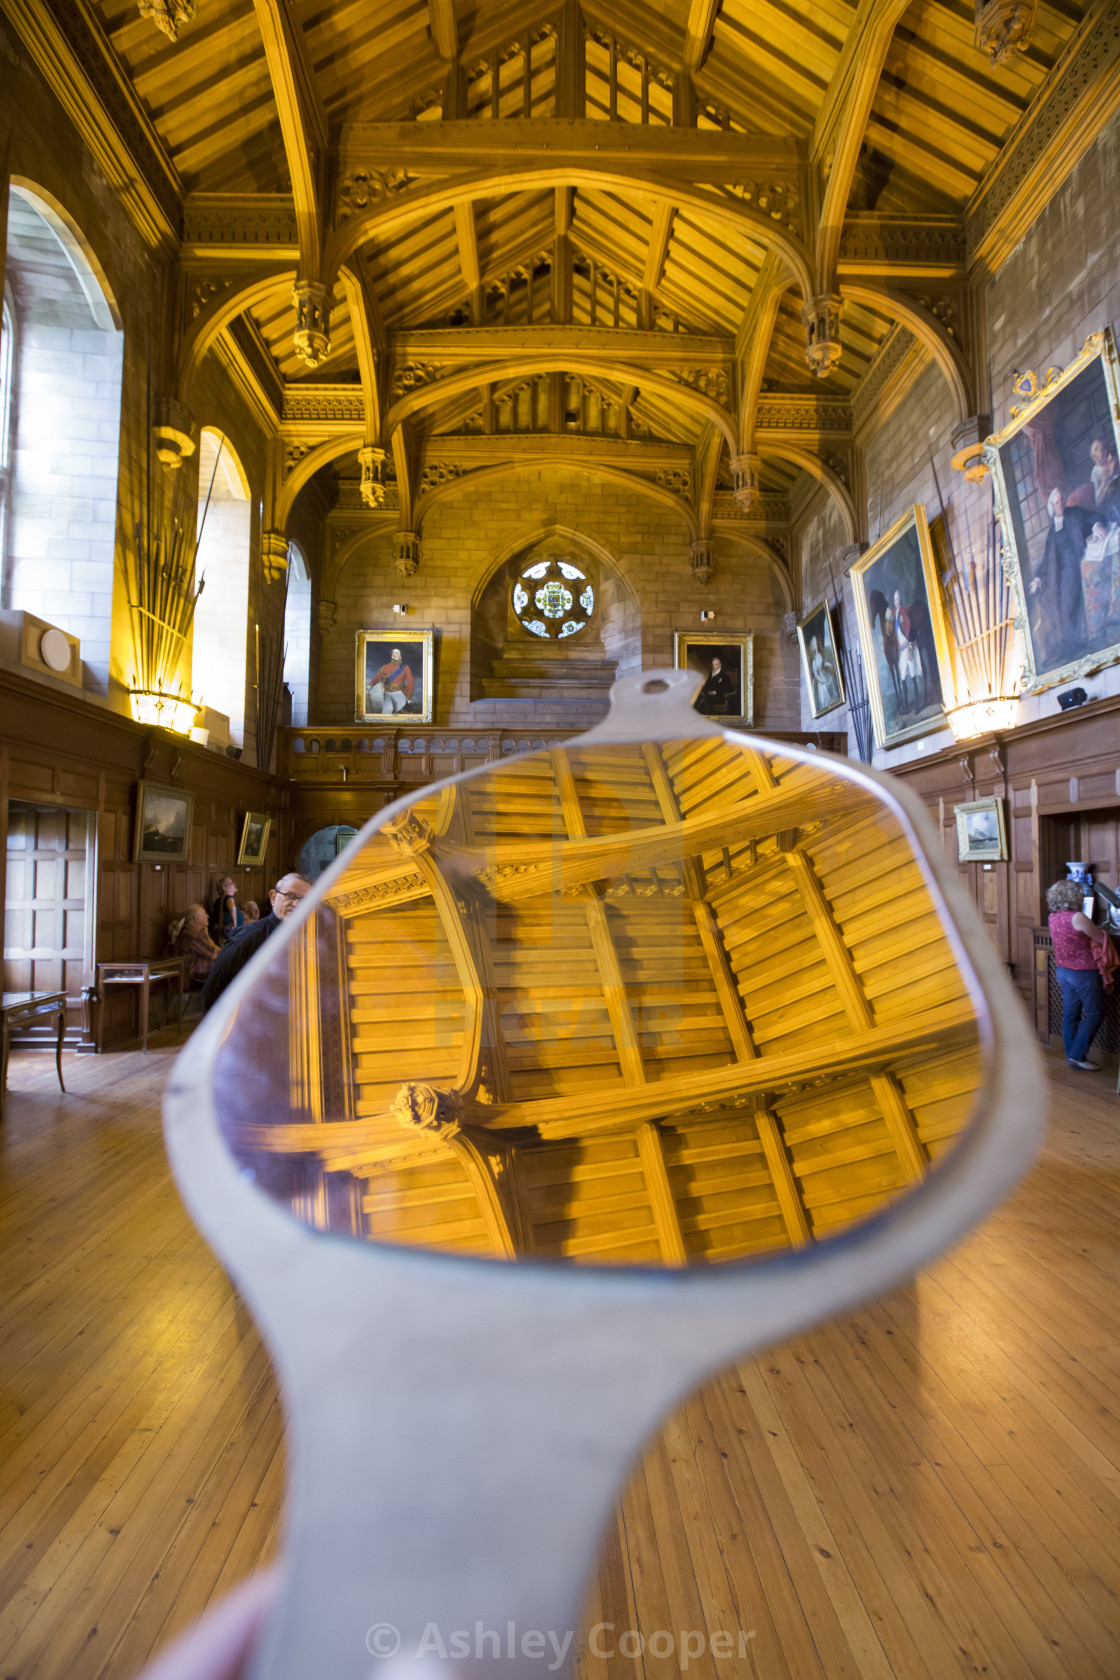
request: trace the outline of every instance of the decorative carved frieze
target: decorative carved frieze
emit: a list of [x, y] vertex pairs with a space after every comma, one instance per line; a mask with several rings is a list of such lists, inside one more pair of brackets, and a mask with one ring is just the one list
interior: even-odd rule
[[852, 417], [850, 404], [845, 401], [819, 399], [812, 395], [800, 396], [795, 394], [765, 393], [759, 397], [756, 413], [756, 428], [767, 430], [846, 433], [851, 431]]
[[722, 185], [713, 189], [713, 194], [733, 198], [755, 208], [791, 233], [800, 234], [802, 230], [799, 197], [794, 183], [777, 180], [761, 180]]
[[191, 286], [188, 306], [191, 319], [197, 319], [213, 300], [217, 296], [232, 289], [235, 283], [234, 277], [219, 277], [207, 276], [195, 279]]
[[460, 477], [469, 470], [463, 463], [444, 460], [429, 461], [423, 468], [420, 477], [420, 489], [426, 492]]
[[183, 238], [185, 246], [219, 245], [292, 246], [298, 245], [298, 232], [292, 200], [286, 195], [199, 195], [188, 197], [183, 208], [184, 233]]
[[293, 285], [292, 301], [296, 309], [297, 320], [293, 336], [293, 342], [296, 352], [309, 367], [316, 368], [325, 360], [330, 348], [329, 323], [331, 297], [329, 288], [319, 281], [299, 280]]
[[749, 513], [739, 506], [734, 495], [725, 492], [716, 495], [713, 506], [713, 517], [719, 521], [728, 521], [749, 519], [756, 523], [788, 524], [791, 517], [790, 499], [782, 495], [762, 493], [751, 502]]
[[[354, 482], [349, 483], [343, 482], [340, 486], [335, 506], [337, 512], [352, 516], [356, 514], [367, 514], [371, 511], [362, 500], [359, 485]], [[383, 474], [383, 487], [385, 500], [377, 512], [383, 514], [399, 510], [399, 493], [395, 482], [391, 482], [392, 464], [391, 459], [386, 462]]]
[[417, 872], [361, 887], [349, 892], [330, 896], [329, 906], [342, 916], [352, 915], [367, 909], [375, 909], [393, 901], [412, 898], [424, 893], [428, 890], [423, 877]]
[[402, 396], [413, 390], [436, 382], [443, 377], [445, 370], [439, 363], [410, 361], [395, 370], [392, 384], [393, 394], [398, 397]]
[[918, 218], [872, 213], [852, 215], [845, 222], [842, 234], [839, 260], [841, 268], [846, 265], [888, 270], [902, 267], [962, 269], [966, 258], [966, 242], [963, 221], [957, 216], [933, 216]]
[[353, 169], [341, 179], [338, 187], [336, 205], [336, 225], [340, 225], [354, 215], [404, 193], [415, 179], [403, 168], [381, 170], [370, 168]]
[[310, 389], [287, 385], [284, 393], [282, 419], [284, 424], [314, 423], [335, 423], [348, 426], [361, 426], [364, 422], [364, 404], [360, 386], [345, 386], [326, 386]]
[[300, 442], [289, 443], [285, 450], [283, 464], [282, 476], [286, 480], [310, 451], [314, 445]]
[[1036, 0], [977, 0], [974, 36], [974, 45], [988, 53], [993, 68], [1012, 59], [1016, 53], [1025, 52], [1028, 48], [1037, 8]]
[[687, 468], [667, 467], [658, 467], [647, 475], [658, 485], [685, 499], [692, 499], [692, 474]]
[[[1120, 6], [1099, 7], [1083, 19], [1050, 72], [1040, 92], [1023, 113], [968, 204], [966, 221], [970, 258], [981, 258], [990, 271], [998, 267], [1099, 129], [1080, 120], [1079, 106], [1109, 77], [1115, 76], [1120, 59]], [[1109, 103], [1098, 100], [1091, 112], [1097, 125], [1112, 111]]]
[[806, 360], [812, 372], [819, 377], [826, 377], [841, 358], [840, 323], [844, 305], [841, 296], [834, 294], [821, 294], [808, 300], [803, 307], [802, 320], [806, 330]]
[[726, 374], [721, 368], [701, 368], [688, 367], [665, 370], [669, 378], [692, 388], [718, 402], [725, 407], [729, 406], [730, 384]]

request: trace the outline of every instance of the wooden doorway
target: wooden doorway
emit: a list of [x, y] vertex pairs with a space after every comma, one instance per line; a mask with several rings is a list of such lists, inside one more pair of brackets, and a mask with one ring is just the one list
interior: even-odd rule
[[36, 805], [14, 800], [9, 802], [5, 894], [4, 991], [66, 991], [68, 998], [67, 1043], [85, 1042], [82, 989], [93, 983], [94, 967], [96, 815], [91, 811]]

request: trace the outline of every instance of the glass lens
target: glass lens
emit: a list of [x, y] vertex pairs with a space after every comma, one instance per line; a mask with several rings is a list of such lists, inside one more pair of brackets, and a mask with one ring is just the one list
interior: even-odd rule
[[365, 1239], [497, 1257], [669, 1266], [725, 1262], [822, 1239], [870, 1216], [917, 1184], [966, 1123], [982, 1080], [982, 1018], [945, 917], [901, 822], [875, 793], [835, 773], [827, 759], [787, 757], [722, 738], [558, 749], [526, 756], [427, 793], [344, 853], [345, 866], [290, 946], [261, 956], [255, 985], [236, 1013], [218, 1057], [214, 1102], [228, 1147], [257, 1184], [312, 1226]]

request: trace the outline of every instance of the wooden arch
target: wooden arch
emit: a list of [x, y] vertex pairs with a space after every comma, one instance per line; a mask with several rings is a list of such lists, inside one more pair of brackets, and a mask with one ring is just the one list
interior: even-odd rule
[[893, 287], [865, 282], [851, 283], [845, 281], [840, 285], [843, 297], [886, 313], [912, 333], [928, 350], [947, 381], [955, 409], [955, 422], [959, 423], [975, 412], [973, 382], [964, 356], [959, 345], [937, 318], [913, 297]]
[[224, 328], [247, 309], [264, 300], [282, 287], [291, 285], [296, 280], [297, 270], [289, 264], [279, 268], [271, 267], [263, 275], [259, 268], [239, 277], [227, 289], [220, 292], [201, 310], [184, 334], [180, 344], [177, 371], [177, 387], [180, 401], [187, 402], [192, 382], [204, 357]]
[[274, 513], [274, 526], [283, 532], [300, 491], [322, 467], [347, 454], [356, 454], [363, 442], [363, 434], [359, 431], [331, 437], [309, 451], [286, 478], [277, 494]]
[[324, 277], [330, 282], [355, 251], [368, 240], [403, 227], [416, 216], [508, 193], [567, 187], [637, 192], [655, 201], [699, 211], [741, 236], [745, 233], [780, 254], [803, 298], [813, 295], [811, 261], [802, 241], [766, 214], [738, 200], [710, 196], [703, 189], [642, 171], [620, 172], [605, 161], [602, 166], [541, 166], [532, 164], [431, 185], [381, 203], [346, 220], [328, 242], [324, 262]]
[[839, 508], [845, 523], [847, 542], [853, 543], [859, 540], [860, 518], [850, 492], [839, 477], [821, 458], [810, 451], [790, 444], [768, 442], [760, 452], [765, 457], [781, 459], [807, 472], [827, 489]]
[[559, 371], [601, 379], [615, 379], [624, 385], [642, 387], [695, 412], [721, 430], [733, 454], [737, 449], [733, 417], [711, 398], [664, 375], [618, 361], [605, 363], [587, 354], [555, 351], [540, 355], [529, 355], [512, 362], [476, 364], [409, 392], [395, 403], [383, 422], [383, 436], [389, 438], [403, 421], [465, 390], [512, 379]]

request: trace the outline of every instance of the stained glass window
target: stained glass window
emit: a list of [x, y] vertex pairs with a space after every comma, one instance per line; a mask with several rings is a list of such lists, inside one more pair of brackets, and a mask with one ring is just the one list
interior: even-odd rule
[[[544, 639], [563, 639], [586, 629], [595, 607], [595, 593], [585, 571], [571, 561], [551, 557], [524, 568], [514, 583], [511, 594], [511, 602], [515, 616], [526, 631]], [[576, 590], [584, 617], [571, 616], [576, 603]]]

